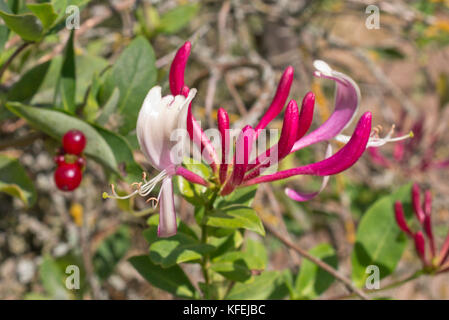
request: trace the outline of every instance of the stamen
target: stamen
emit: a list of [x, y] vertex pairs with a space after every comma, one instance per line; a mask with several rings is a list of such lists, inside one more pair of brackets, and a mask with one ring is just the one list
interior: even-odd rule
[[[135, 182], [131, 184], [132, 187], [136, 186], [136, 190], [129, 194], [124, 196], [119, 196], [115, 190], [115, 186], [111, 183], [111, 190], [112, 196], [105, 192], [103, 194], [104, 199], [110, 198], [117, 199], [128, 199], [138, 194], [143, 197], [148, 196], [153, 190], [160, 181], [164, 180], [167, 176], [167, 172], [163, 169], [157, 176], [152, 179], [148, 181], [146, 178], [147, 174], [143, 171], [142, 178], [145, 183], [139, 182]], [[159, 196], [156, 200], [156, 206], [158, 201]], [[154, 199], [153, 197], [148, 200]]]

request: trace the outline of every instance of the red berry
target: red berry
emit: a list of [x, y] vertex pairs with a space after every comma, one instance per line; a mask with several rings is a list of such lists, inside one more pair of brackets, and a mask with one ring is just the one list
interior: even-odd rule
[[82, 174], [79, 167], [75, 164], [67, 164], [67, 163], [58, 167], [54, 173], [54, 180], [58, 188], [63, 191], [71, 191], [77, 188], [81, 182], [82, 178]]
[[62, 141], [64, 150], [68, 153], [71, 154], [79, 155], [84, 149], [86, 144], [86, 139], [84, 135], [81, 131], [77, 130], [68, 130], [70, 131], [66, 132], [64, 136]]
[[65, 156], [60, 154], [54, 157], [54, 161], [58, 167], [64, 164], [65, 164]]
[[76, 161], [76, 163], [80, 169], [84, 168], [85, 164], [86, 166], [86, 162], [85, 158], [81, 157], [78, 157]]

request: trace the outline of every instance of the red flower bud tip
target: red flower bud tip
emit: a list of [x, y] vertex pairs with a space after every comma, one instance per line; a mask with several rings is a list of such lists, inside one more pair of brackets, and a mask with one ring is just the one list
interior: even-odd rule
[[218, 127], [221, 137], [222, 155], [222, 159], [219, 172], [220, 183], [224, 183], [226, 181], [228, 168], [228, 158], [230, 138], [229, 127], [229, 117], [227, 112], [222, 108], [220, 108], [217, 113]]
[[421, 231], [418, 231], [414, 236], [415, 248], [417, 253], [424, 265], [428, 265], [427, 264], [425, 253], [425, 242], [423, 234]]
[[298, 140], [304, 136], [306, 134], [310, 127], [312, 123], [314, 110], [315, 100], [315, 94], [312, 92], [308, 92], [304, 97], [302, 101], [301, 112], [300, 110], [299, 121], [298, 130], [296, 138], [296, 140]]
[[400, 229], [406, 233], [410, 236], [414, 236], [413, 235], [410, 229], [407, 224], [404, 213], [402, 204], [398, 201], [395, 204], [395, 215], [396, 221]]
[[420, 190], [418, 184], [414, 183], [412, 189], [412, 202], [414, 211], [420, 223], [423, 224], [425, 217], [424, 211], [422, 210], [420, 198]]
[[190, 54], [191, 48], [191, 44], [188, 40], [177, 52], [173, 61], [170, 68], [169, 77], [169, 83], [172, 94], [176, 95], [180, 94], [183, 88], [184, 84], [184, 75], [187, 62]]

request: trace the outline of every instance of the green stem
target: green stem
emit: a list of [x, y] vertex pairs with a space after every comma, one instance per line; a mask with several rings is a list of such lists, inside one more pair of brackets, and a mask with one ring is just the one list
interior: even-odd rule
[[[210, 260], [209, 254], [204, 254], [200, 264], [201, 264], [202, 271], [204, 279], [205, 284], [204, 297], [206, 299], [210, 299], [210, 279], [208, 270], [209, 262], [209, 258]], [[204, 215], [206, 216], [210, 212], [214, 209], [213, 208], [214, 203], [217, 198], [218, 194], [218, 190], [216, 190], [213, 194], [210, 200], [206, 203]], [[207, 227], [204, 223], [201, 226], [201, 243], [203, 244], [207, 244]]]

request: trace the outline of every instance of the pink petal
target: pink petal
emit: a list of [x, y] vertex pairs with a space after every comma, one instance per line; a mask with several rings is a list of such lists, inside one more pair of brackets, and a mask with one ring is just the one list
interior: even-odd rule
[[397, 201], [396, 200], [394, 210], [395, 208], [395, 215], [396, 221], [400, 229], [406, 233], [411, 236], [413, 236], [413, 235], [410, 229], [407, 224], [404, 213], [403, 207], [401, 203], [402, 202]]
[[339, 173], [351, 167], [362, 155], [369, 139], [371, 128], [371, 119], [372, 117], [370, 112], [366, 112], [360, 119], [354, 132], [350, 140], [346, 145], [330, 158], [304, 166], [282, 171], [272, 174], [258, 177], [245, 182], [244, 185], [249, 185], [266, 182], [283, 179], [300, 174], [307, 175], [327, 176]]
[[298, 140], [304, 136], [306, 134], [310, 127], [312, 123], [314, 110], [315, 100], [315, 94], [312, 92], [308, 92], [304, 97], [302, 101], [301, 112], [300, 110], [299, 121], [298, 130], [296, 138], [296, 140]]
[[266, 112], [260, 121], [255, 128], [256, 134], [261, 130], [265, 128], [268, 124], [272, 120], [280, 113], [285, 104], [288, 97], [293, 79], [294, 71], [293, 67], [290, 66], [285, 69], [280, 81], [275, 95], [271, 104]]
[[219, 172], [220, 183], [224, 183], [226, 181], [228, 168], [228, 163], [229, 143], [230, 139], [229, 126], [229, 117], [227, 112], [223, 108], [219, 108], [217, 115], [218, 124], [218, 128], [220, 132], [221, 137], [222, 155], [222, 159]]
[[338, 135], [340, 132], [350, 124], [358, 108], [360, 97], [360, 92], [356, 83], [348, 76], [342, 73], [334, 71], [326, 64], [321, 61], [316, 61], [314, 64], [317, 69], [320, 69], [314, 74], [318, 77], [330, 79], [336, 81], [336, 88], [335, 109], [329, 118], [318, 128], [297, 141], [292, 149], [293, 152], [315, 143], [331, 139]]
[[173, 191], [172, 178], [168, 177], [163, 180], [160, 193], [160, 212], [158, 230], [158, 237], [171, 237], [177, 233], [177, 225], [175, 208]]
[[188, 40], [177, 52], [173, 61], [170, 68], [169, 77], [169, 83], [172, 94], [176, 95], [180, 94], [183, 88], [184, 84], [184, 75], [186, 66], [190, 53], [191, 48], [191, 44]]

